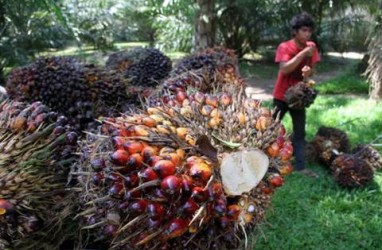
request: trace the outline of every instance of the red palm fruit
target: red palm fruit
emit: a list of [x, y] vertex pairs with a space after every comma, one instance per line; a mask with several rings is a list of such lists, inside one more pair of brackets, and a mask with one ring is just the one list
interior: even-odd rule
[[201, 92], [196, 92], [193, 96], [193, 98], [196, 102], [200, 104], [204, 103], [205, 99], [205, 94]]
[[109, 195], [114, 198], [119, 199], [123, 197], [125, 193], [125, 188], [122, 182], [116, 182], [109, 188], [108, 193]]
[[240, 207], [236, 204], [232, 204], [228, 206], [227, 207], [227, 212], [226, 210], [227, 217], [231, 219], [232, 220], [236, 220], [234, 221], [238, 220], [239, 216], [241, 211], [240, 212]]
[[212, 113], [213, 107], [209, 105], [208, 105], [203, 105], [200, 111], [203, 116], [210, 116], [211, 111]]
[[175, 97], [177, 101], [177, 102], [182, 103], [183, 103], [184, 100], [187, 99], [187, 94], [183, 91], [178, 91], [175, 95]]
[[284, 143], [284, 146], [280, 149], [279, 154], [280, 159], [283, 161], [289, 161], [290, 159], [293, 155], [293, 146], [289, 143]]
[[145, 161], [148, 165], [152, 167], [156, 165], [155, 164], [159, 161], [164, 159], [163, 158], [159, 156], [155, 155], [151, 156], [147, 161]]
[[133, 191], [128, 191], [125, 196], [125, 199], [134, 199], [141, 198], [142, 192], [141, 190], [137, 190]]
[[123, 212], [124, 212], [128, 210], [128, 205], [129, 207], [130, 202], [126, 201], [122, 201], [118, 206], [118, 209]]
[[176, 102], [178, 101], [172, 98], [170, 98], [167, 104], [168, 105], [172, 107], [176, 107], [179, 106], [179, 102]]
[[127, 176], [124, 177], [125, 184], [130, 187], [134, 187], [138, 186], [139, 182], [139, 180], [138, 173], [132, 172], [134, 173], [131, 173]]
[[216, 215], [221, 216], [225, 214], [227, 210], [227, 204], [225, 199], [219, 199], [215, 200], [215, 201], [213, 205], [213, 210]]
[[284, 146], [285, 141], [286, 141], [284, 136], [281, 135], [277, 137], [276, 142], [278, 145], [280, 149]]
[[164, 215], [165, 213], [165, 209], [162, 204], [161, 204], [158, 202], [152, 202], [147, 205], [147, 210], [148, 216], [152, 219], [157, 220], [161, 219]]
[[148, 205], [149, 204], [147, 200], [145, 199], [139, 199], [130, 203], [129, 206], [128, 211], [131, 213], [136, 215], [139, 214], [145, 213]]
[[95, 158], [97, 159], [93, 159], [90, 163], [91, 166], [93, 170], [97, 172], [101, 171], [105, 168], [106, 164], [105, 165], [105, 160], [100, 158]]
[[13, 210], [13, 205], [8, 201], [4, 199], [0, 198], [0, 215], [4, 215], [4, 214]]
[[215, 117], [211, 118], [208, 122], [208, 125], [210, 128], [217, 129], [222, 122], [223, 121], [222, 119], [217, 117]]
[[231, 95], [227, 93], [222, 93], [219, 99], [219, 103], [223, 106], [227, 106], [231, 104], [232, 102], [232, 95]]
[[182, 162], [182, 161], [178, 154], [174, 152], [175, 153], [166, 154], [168, 155], [163, 155], [163, 159], [165, 160], [169, 160], [174, 163], [175, 166], [180, 166]]
[[256, 121], [256, 123], [255, 128], [259, 131], [264, 131], [270, 126], [272, 122], [272, 118], [267, 116], [260, 116]]
[[104, 174], [103, 172], [98, 172], [94, 174], [91, 179], [93, 184], [97, 186], [102, 184], [103, 183], [105, 179]]
[[145, 162], [147, 162], [148, 158], [149, 160], [151, 156], [157, 155], [158, 151], [157, 152], [157, 148], [150, 146], [145, 146], [141, 151], [141, 155], [142, 155]]
[[126, 173], [128, 173], [133, 170], [136, 170], [141, 168], [143, 164], [143, 158], [140, 153], [135, 153], [130, 155], [126, 164], [127, 169], [126, 167], [125, 169], [129, 171]]
[[76, 145], [77, 143], [78, 138], [78, 134], [75, 132], [71, 132], [67, 133], [65, 138], [65, 142], [70, 145]]
[[157, 124], [156, 120], [151, 117], [147, 116], [143, 118], [142, 119], [142, 124], [148, 127], [152, 128], [156, 126]]
[[163, 178], [167, 176], [172, 175], [176, 172], [176, 167], [174, 163], [172, 161], [168, 160], [159, 160], [158, 163], [157, 161], [153, 167], [153, 168], [159, 176], [161, 178]]
[[110, 172], [112, 173], [108, 173], [105, 177], [105, 181], [108, 183], [121, 182], [125, 179], [124, 178], [121, 174], [114, 172]]
[[213, 198], [213, 199], [217, 199], [221, 197], [223, 194], [223, 187], [221, 183], [220, 182], [216, 182], [214, 183], [208, 187], [208, 190], [209, 196]]
[[264, 186], [260, 188], [262, 189], [260, 189], [262, 193], [268, 195], [268, 194], [272, 194], [273, 193], [273, 189], [270, 188], [270, 187], [264, 185]]
[[139, 141], [126, 141], [123, 145], [124, 149], [130, 154], [139, 153], [143, 150], [144, 146], [145, 145], [141, 142]]
[[123, 166], [127, 163], [129, 156], [127, 152], [123, 149], [119, 149], [112, 153], [111, 158], [112, 163], [113, 163], [119, 166]]
[[193, 181], [193, 179], [188, 175], [182, 175], [181, 178], [181, 186], [182, 194], [189, 195], [190, 195], [194, 186]]
[[138, 172], [138, 177], [144, 182], [155, 180], [159, 178], [155, 171], [151, 168], [146, 168]]
[[159, 156], [161, 156], [176, 152], [177, 151], [173, 148], [171, 147], [164, 147], [162, 148], [161, 148], [159, 152]]
[[186, 161], [186, 166], [187, 168], [191, 168], [194, 164], [199, 163], [204, 163], [205, 161], [201, 158], [197, 156], [191, 156], [187, 158]]
[[192, 165], [189, 171], [191, 177], [195, 179], [200, 179], [204, 181], [208, 181], [212, 174], [212, 168], [208, 165], [205, 163], [196, 163]]
[[279, 152], [279, 148], [280, 149], [277, 143], [278, 142], [275, 142], [273, 143], [269, 146], [266, 148], [266, 151], [270, 157], [277, 157]]
[[225, 229], [229, 227], [232, 223], [232, 219], [231, 219], [227, 216], [221, 216], [223, 217], [219, 217], [219, 226], [223, 229]]
[[174, 218], [166, 225], [164, 233], [164, 239], [170, 239], [178, 237], [184, 234], [188, 229], [188, 225], [189, 221], [185, 219], [181, 218]]
[[287, 161], [288, 162], [283, 162], [283, 163], [280, 170], [280, 174], [283, 176], [285, 176], [291, 174], [293, 170], [293, 166], [292, 166], [291, 162]]
[[208, 194], [202, 187], [198, 186], [197, 186], [192, 189], [191, 198], [192, 198], [197, 202], [205, 202], [208, 198]]
[[242, 112], [240, 112], [237, 114], [237, 118], [240, 125], [245, 125], [246, 123], [247, 116]]
[[185, 154], [185, 150], [181, 148], [180, 148], [176, 150], [176, 152], [181, 160], [183, 161], [184, 158], [186, 153]]
[[214, 107], [218, 107], [219, 101], [218, 97], [214, 95], [207, 94], [206, 97], [205, 102], [206, 104], [211, 106]]
[[274, 173], [275, 174], [271, 174], [267, 179], [268, 183], [272, 186], [275, 187], [279, 187], [283, 185], [284, 184], [284, 180], [283, 177], [278, 174]]
[[152, 196], [153, 198], [151, 199], [158, 201], [167, 201], [168, 198], [165, 193], [161, 188], [155, 188], [152, 192]]
[[123, 145], [126, 141], [126, 138], [121, 136], [113, 136], [112, 139], [112, 144], [114, 148], [114, 149], [119, 150], [117, 149], [122, 149], [124, 148]]
[[215, 108], [211, 111], [210, 116], [210, 117], [215, 118], [221, 118], [223, 115], [222, 111], [217, 108]]
[[181, 208], [181, 212], [185, 214], [187, 216], [191, 216], [195, 214], [195, 213], [199, 208], [199, 207], [198, 203], [193, 200], [191, 198], [184, 202]]
[[161, 187], [164, 192], [169, 195], [173, 195], [179, 193], [179, 192], [181, 188], [181, 183], [178, 177], [174, 175], [169, 175], [163, 179], [161, 183]]
[[103, 230], [103, 234], [108, 237], [112, 237], [115, 236], [118, 230], [118, 226], [116, 225], [111, 224], [104, 226]]
[[286, 132], [285, 126], [281, 124], [280, 123], [279, 132], [280, 137], [281, 136], [285, 136]]
[[176, 133], [180, 139], [185, 139], [185, 138], [189, 131], [188, 132], [188, 128], [184, 127], [180, 127], [176, 128]]
[[141, 136], [146, 137], [150, 134], [148, 128], [146, 126], [140, 125], [134, 125], [134, 131], [136, 136]]

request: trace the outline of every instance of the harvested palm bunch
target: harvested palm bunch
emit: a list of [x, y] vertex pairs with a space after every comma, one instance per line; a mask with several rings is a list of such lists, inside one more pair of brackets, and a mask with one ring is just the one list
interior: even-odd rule
[[358, 145], [352, 149], [352, 153], [358, 157], [359, 158], [365, 161], [376, 171], [382, 169], [382, 157], [378, 151], [372, 146], [367, 144], [360, 144]]
[[313, 88], [315, 82], [311, 81], [309, 82], [299, 82], [295, 85], [291, 87], [290, 86], [285, 94], [285, 98], [289, 108], [296, 109], [301, 109], [308, 108], [314, 101], [318, 93], [318, 91], [317, 90]]
[[343, 154], [337, 157], [336, 157], [331, 166], [331, 170], [335, 180], [338, 184], [344, 187], [354, 188], [355, 187], [361, 187], [366, 185], [372, 181], [374, 173], [373, 168], [365, 161], [359, 158], [355, 155], [347, 154]]
[[70, 127], [66, 123], [67, 119], [63, 117], [58, 117], [39, 101], [29, 105], [25, 103], [13, 101], [14, 102], [4, 102], [0, 104], [0, 225], [0, 249], [56, 249], [61, 242], [74, 235], [73, 229], [69, 223], [72, 210], [75, 206], [74, 199], [67, 189], [67, 176], [70, 166], [75, 159], [72, 153], [76, 150], [77, 140], [77, 134], [70, 131]]
[[[83, 154], [72, 175], [77, 176], [82, 190], [80, 194], [82, 212], [80, 216], [84, 224], [81, 231], [82, 237], [98, 245], [104, 243], [104, 249], [233, 249], [242, 246], [247, 234], [264, 216], [265, 209], [270, 205], [272, 193], [284, 183], [283, 177], [292, 171], [290, 160], [293, 150], [290, 142], [285, 135], [285, 128], [277, 121], [272, 119], [271, 111], [261, 106], [261, 102], [245, 98], [241, 95], [229, 96], [220, 93], [221, 99], [213, 98], [213, 103], [207, 98], [185, 102], [180, 106], [161, 106], [145, 108], [142, 112], [126, 114], [121, 117], [104, 119], [101, 135], [89, 134], [87, 140], [83, 141], [81, 146]], [[86, 241], [82, 241], [82, 247], [86, 247]]]
[[343, 131], [337, 128], [321, 126], [318, 130], [312, 142], [314, 144], [318, 157], [318, 161], [325, 166], [329, 167], [336, 156], [341, 153], [350, 153], [350, 145], [349, 140], [347, 134]]
[[130, 79], [131, 84], [135, 86], [148, 87], [154, 87], [158, 85], [163, 79], [167, 77], [170, 72], [172, 67], [172, 63], [170, 59], [157, 49], [153, 48], [144, 48], [138, 47], [128, 51], [124, 51], [116, 52], [110, 55], [106, 63], [107, 68], [119, 71], [127, 78]]

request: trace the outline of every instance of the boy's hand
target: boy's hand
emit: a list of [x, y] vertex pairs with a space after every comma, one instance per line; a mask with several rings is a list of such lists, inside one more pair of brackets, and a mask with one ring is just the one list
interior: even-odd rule
[[311, 68], [312, 67], [310, 67], [306, 65], [302, 68], [301, 72], [302, 70], [302, 75], [304, 79], [305, 79], [311, 76], [313, 72]]
[[306, 47], [305, 47], [303, 51], [303, 53], [306, 55], [304, 56], [311, 57], [312, 57], [314, 52], [315, 52], [316, 48], [314, 45], [310, 45]]

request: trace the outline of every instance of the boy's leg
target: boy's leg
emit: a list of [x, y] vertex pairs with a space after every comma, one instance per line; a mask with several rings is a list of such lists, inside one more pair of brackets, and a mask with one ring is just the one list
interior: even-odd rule
[[292, 118], [293, 128], [293, 132], [292, 143], [294, 150], [294, 154], [296, 162], [295, 169], [298, 171], [303, 170], [305, 167], [305, 132], [306, 114], [305, 109], [299, 110], [290, 109], [289, 111]]

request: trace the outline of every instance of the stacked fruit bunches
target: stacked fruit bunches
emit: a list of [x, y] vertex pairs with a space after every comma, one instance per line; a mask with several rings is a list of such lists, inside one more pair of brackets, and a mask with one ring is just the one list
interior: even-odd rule
[[218, 249], [239, 247], [249, 230], [263, 218], [265, 209], [270, 204], [271, 196], [275, 189], [283, 184], [283, 176], [291, 172], [292, 168], [289, 161], [293, 150], [290, 142], [285, 135], [285, 130], [279, 122], [272, 119], [270, 110], [261, 106], [259, 101], [245, 98], [239, 95], [232, 96], [225, 93], [215, 95], [199, 93], [188, 96], [181, 104], [173, 106], [150, 107], [141, 113], [105, 119], [101, 136], [90, 135], [82, 146], [83, 156], [76, 171], [82, 189], [81, 200], [84, 225], [81, 231], [90, 235], [94, 242], [107, 242], [104, 248], [123, 249]]
[[66, 117], [58, 117], [45, 106], [39, 102], [35, 102], [29, 105], [22, 102], [13, 101], [0, 103], [0, 249], [55, 249], [59, 243], [71, 235], [73, 230], [66, 227], [64, 220], [67, 220], [73, 205], [73, 199], [66, 189], [67, 176], [70, 164], [75, 160], [72, 154], [76, 147], [77, 141], [77, 134], [69, 130]]
[[70, 124], [77, 129], [84, 129], [94, 118], [93, 107], [91, 101], [91, 95], [89, 87], [86, 82], [84, 72], [85, 68], [79, 60], [69, 57], [52, 57], [50, 58], [40, 58], [28, 66], [16, 69], [12, 71], [7, 82], [7, 88], [11, 99], [30, 102], [40, 101], [55, 111], [68, 117]]
[[94, 112], [96, 117], [103, 116], [113, 116], [117, 115], [127, 109], [131, 105], [137, 105], [137, 100], [136, 96], [130, 94], [128, 90], [129, 82], [124, 76], [116, 71], [92, 65], [86, 65], [85, 78], [90, 90], [92, 103]]
[[181, 75], [186, 72], [191, 71], [198, 70], [203, 68], [205, 71], [209, 71], [208, 75], [215, 75], [217, 79], [218, 77], [220, 82], [225, 83], [232, 83], [238, 85], [244, 85], [244, 80], [240, 76], [238, 68], [238, 62], [237, 58], [232, 50], [224, 48], [219, 47], [215, 48], [211, 48], [197, 52], [180, 60], [173, 69], [170, 74], [171, 78], [177, 77]]
[[371, 165], [367, 162], [353, 154], [343, 154], [337, 157], [336, 157], [331, 166], [331, 170], [334, 178], [337, 183], [342, 186], [351, 188], [364, 186], [372, 181], [374, 175], [374, 171]]
[[352, 153], [358, 157], [359, 158], [365, 161], [376, 171], [382, 169], [382, 157], [378, 151], [372, 146], [367, 144], [360, 144], [358, 145], [352, 149]]
[[170, 59], [157, 49], [153, 48], [144, 48], [138, 47], [128, 51], [123, 51], [114, 53], [110, 55], [106, 63], [106, 67], [115, 70], [119, 71], [123, 73], [125, 77], [131, 80], [131, 85], [138, 87], [142, 87], [142, 91], [144, 87], [154, 87], [158, 85], [163, 79], [167, 77], [172, 67], [172, 63]]
[[347, 133], [337, 128], [321, 126], [318, 130], [312, 142], [314, 146], [316, 155], [317, 155], [316, 159], [322, 164], [327, 167], [329, 167], [334, 159], [341, 153], [350, 153], [350, 145]]
[[317, 96], [318, 92], [317, 90], [313, 88], [315, 82], [311, 81], [309, 82], [299, 82], [295, 85], [289, 88], [285, 94], [285, 98], [287, 103], [290, 108], [297, 109], [301, 109], [308, 108], [314, 101]]

